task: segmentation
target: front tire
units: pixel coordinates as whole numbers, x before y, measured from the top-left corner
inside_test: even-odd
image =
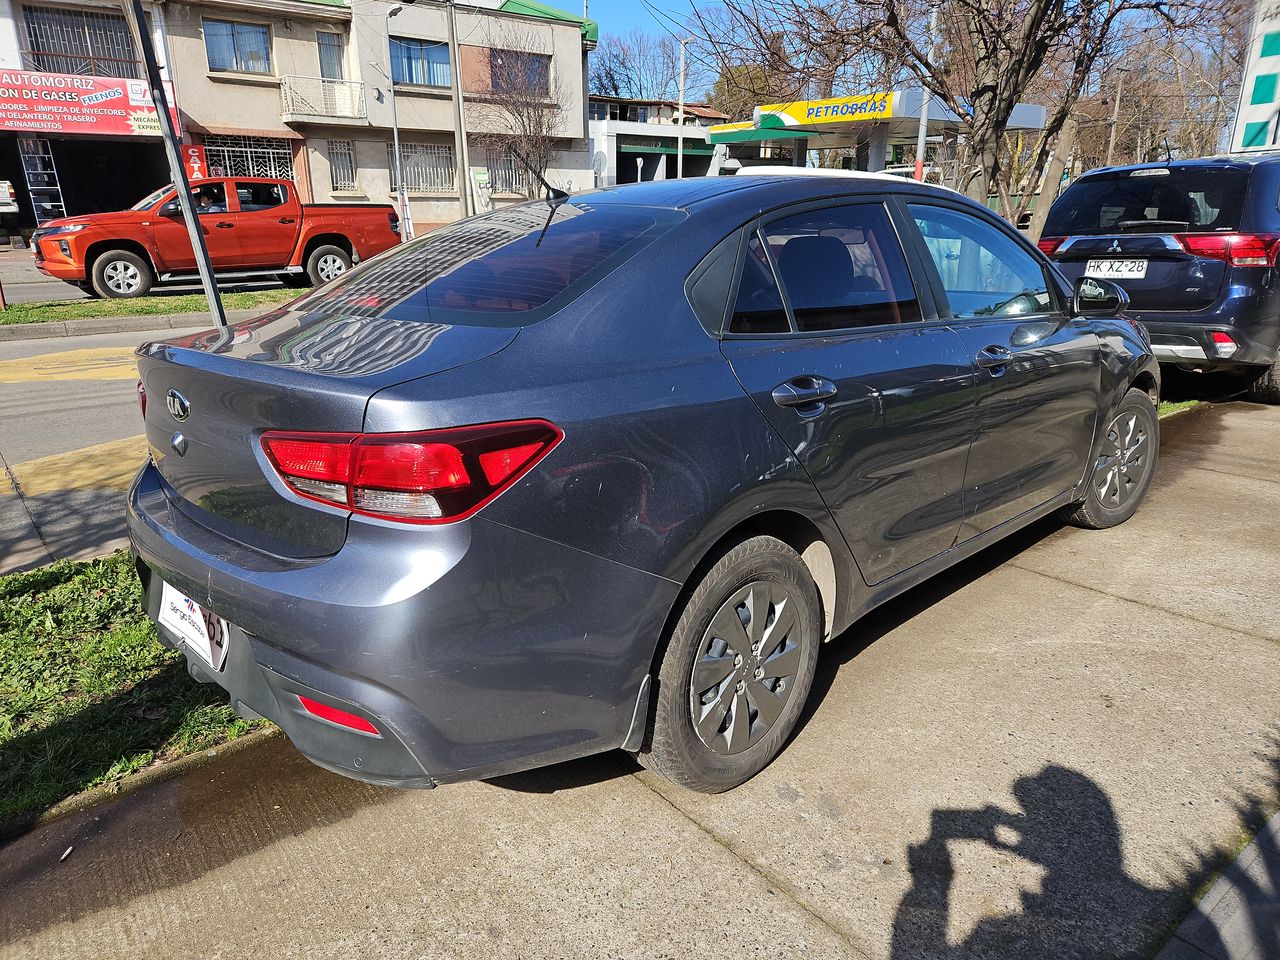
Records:
[[[1121,524],[1133,516],[1146,494],[1154,475],[1159,447],[1159,422],[1155,404],[1145,391],[1135,388],[1128,391],[1107,425],[1100,454],[1087,480],[1087,493],[1084,500],[1065,509],[1062,519],[1073,525],[1089,529],[1103,529]]]
[[[749,780],[777,755],[793,731],[811,687],[822,635],[819,596],[813,580],[798,553],[774,537],[756,536],[731,549],[711,567],[688,598],[662,655],[650,745],[637,756],[642,764],[676,784],[705,793],[720,793]]]
[[[335,279],[348,271],[352,264],[351,258],[342,248],[332,245],[324,245],[316,248],[307,259],[306,272],[312,284],[318,286]]]
[[[100,255],[94,262],[92,272],[92,288],[99,296],[108,299],[130,299],[146,295],[153,285],[154,277],[149,263],[138,254],[125,250],[110,250]]]

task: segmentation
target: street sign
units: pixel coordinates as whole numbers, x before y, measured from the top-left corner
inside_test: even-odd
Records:
[[[209,174],[204,145],[188,144],[182,147],[184,164],[189,180],[195,181],[205,179]]]
[[[1280,3],[1275,0],[1259,0],[1257,7],[1231,140],[1231,153],[1275,149],[1280,143],[1280,33]]]

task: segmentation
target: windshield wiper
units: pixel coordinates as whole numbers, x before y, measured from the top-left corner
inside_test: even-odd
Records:
[[[546,191],[544,199],[549,208],[548,216],[536,242],[535,247],[540,245],[558,208],[570,198],[570,194],[564,190],[553,187],[545,178],[519,151],[511,147],[511,153],[519,160]]]

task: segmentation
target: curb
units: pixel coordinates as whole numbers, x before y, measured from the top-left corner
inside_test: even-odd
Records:
[[[126,332],[134,332],[191,327],[208,328],[214,324],[209,312],[190,312],[186,313],[92,318],[20,324],[0,324],[0,342],[20,340]],[[257,309],[227,311],[228,321],[234,323],[253,318],[275,308],[270,306]]]
[[[172,761],[154,764],[120,780],[98,786],[69,797],[41,811],[20,815],[0,824],[0,843],[4,843],[67,815],[83,811],[103,803],[161,782],[222,758],[283,736],[282,728],[271,725],[265,729],[254,731],[209,749],[184,756]]]

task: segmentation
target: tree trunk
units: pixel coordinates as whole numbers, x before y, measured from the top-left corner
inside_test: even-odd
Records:
[[[1064,123],[1058,136],[1053,153],[1047,165],[1041,184],[1040,195],[1027,234],[1033,242],[1039,240],[1044,228],[1050,207],[1057,196],[1065,166],[1072,149],[1077,129],[1077,121],[1069,116]]]

